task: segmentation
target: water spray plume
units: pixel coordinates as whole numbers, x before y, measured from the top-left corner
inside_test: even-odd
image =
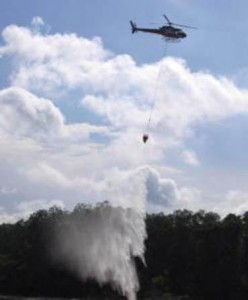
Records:
[[[144,241],[146,234],[144,219],[144,214],[132,208],[113,207],[106,203],[93,207],[77,206],[71,215],[67,216],[65,222],[60,222],[56,231],[56,242],[54,248],[57,260],[65,263],[69,269],[75,272],[84,280],[91,279],[95,279],[100,285],[110,283],[112,287],[130,300],[135,300],[139,285],[134,259],[135,257],[139,257],[144,261]]]

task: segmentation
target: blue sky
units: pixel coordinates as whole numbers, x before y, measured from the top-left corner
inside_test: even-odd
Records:
[[[162,56],[164,43],[159,37],[140,34],[134,37],[130,33],[129,22],[130,18],[143,26],[155,26],[149,22],[157,22],[158,26],[164,24],[162,15],[165,11],[172,21],[180,23],[193,25],[200,28],[196,31],[188,30],[189,38],[178,45],[170,45],[169,54],[185,58],[190,68],[194,70],[206,69],[217,74],[232,74],[248,65],[248,59],[246,53],[248,42],[246,36],[246,30],[248,21],[246,17],[247,5],[246,1],[227,2],[223,0],[217,2],[213,0],[207,1],[200,0],[174,1],[157,0],[156,2],[149,0],[144,2],[140,1],[123,0],[119,1],[107,0],[82,1],[74,0],[69,2],[65,0],[43,1],[11,1],[1,3],[1,16],[0,25],[1,29],[10,24],[15,24],[27,27],[34,16],[41,16],[51,27],[51,32],[73,32],[86,37],[100,36],[103,40],[105,47],[116,53],[130,53],[138,63],[145,63],[157,60]]]
[[[243,1],[234,2],[193,0],[141,1],[122,0],[70,1],[30,1],[0,2],[0,27],[1,31],[0,64],[1,71],[0,86],[0,132],[2,143],[0,154],[0,221],[10,221],[26,215],[36,209],[56,205],[71,208],[78,202],[94,203],[108,199],[117,204],[142,208],[146,205],[152,210],[172,211],[179,208],[215,210],[223,215],[231,211],[239,213],[248,209],[247,165],[248,83],[247,54],[248,40],[246,36],[247,20],[247,3]],[[167,14],[173,22],[196,26],[198,30],[187,30],[188,38],[178,43],[170,44],[164,57],[165,42],[158,36],[143,33],[131,34],[129,20],[133,20],[143,28],[163,25],[163,13]],[[153,116],[149,142],[143,146],[141,140],[153,102],[156,102]]]

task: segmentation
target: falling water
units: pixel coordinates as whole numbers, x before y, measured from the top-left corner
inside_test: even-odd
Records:
[[[135,300],[139,285],[134,259],[134,257],[140,257],[143,261],[144,247],[144,241],[146,234],[144,218],[144,214],[132,208],[114,207],[104,203],[93,208],[85,209],[76,209],[63,224],[58,227],[56,238],[56,258],[64,263],[84,280],[89,279],[94,279],[100,284],[110,283],[112,287],[130,300]]]

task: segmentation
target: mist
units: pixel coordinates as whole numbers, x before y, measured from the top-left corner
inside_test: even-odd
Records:
[[[53,256],[56,261],[64,263],[71,271],[75,272],[82,280],[95,279],[101,286],[108,283],[121,294],[131,300],[136,300],[136,293],[139,289],[139,283],[134,258],[139,257],[144,261],[144,241],[146,237],[146,231],[144,219],[144,213],[131,208],[116,207],[112,206],[106,202],[93,207],[88,207],[84,205],[77,206],[72,213],[65,220],[58,222],[53,245]]]

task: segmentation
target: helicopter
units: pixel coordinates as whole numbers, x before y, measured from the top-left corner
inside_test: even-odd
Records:
[[[196,27],[172,23],[169,19],[164,13],[163,16],[167,22],[168,25],[165,25],[157,29],[147,28],[138,28],[136,24],[132,21],[130,21],[131,26],[131,30],[133,34],[138,31],[151,33],[158,34],[166,38],[166,40],[176,41],[187,37],[187,34],[181,29],[174,26],[176,26],[188,28],[192,29],[196,29]]]

